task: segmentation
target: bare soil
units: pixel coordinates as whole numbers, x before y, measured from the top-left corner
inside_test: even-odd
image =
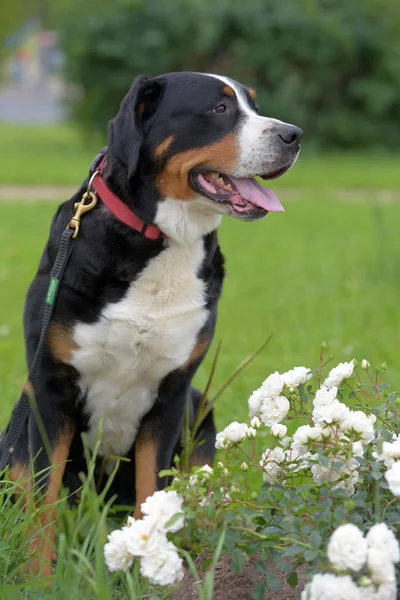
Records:
[[[261,581],[265,581],[265,577],[257,571],[250,559],[249,559],[243,574],[231,573],[231,560],[230,556],[225,556],[217,563],[215,574],[213,600],[252,600],[251,592],[256,584]],[[307,567],[303,566],[297,567],[298,583],[296,587],[292,588],[286,581],[286,575],[276,567],[275,562],[269,561],[267,563],[268,574],[276,575],[281,580],[281,588],[279,592],[274,593],[267,589],[264,600],[299,600],[307,581],[306,577]],[[197,600],[198,596],[197,591],[197,584],[190,572],[187,572],[182,581],[179,589],[169,600]],[[196,567],[201,577],[203,573],[202,565],[208,557],[203,555],[196,559]]]

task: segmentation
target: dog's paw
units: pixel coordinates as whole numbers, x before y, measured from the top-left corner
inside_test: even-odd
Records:
[[[39,577],[46,579],[52,576],[54,567],[57,563],[57,557],[54,544],[44,537],[39,535],[34,538],[31,542],[30,547],[32,554],[27,565],[27,573],[32,576]]]

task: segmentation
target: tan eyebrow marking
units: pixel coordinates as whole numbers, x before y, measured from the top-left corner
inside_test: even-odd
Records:
[[[232,87],[225,85],[222,89],[223,94],[224,94],[231,97],[235,97],[235,93]]]
[[[164,141],[159,144],[154,153],[155,158],[159,158],[166,152],[173,141],[174,141],[175,137],[174,135],[171,135],[164,140]]]
[[[252,88],[248,88],[248,90],[249,94],[253,101],[255,100],[256,96],[256,91]]]

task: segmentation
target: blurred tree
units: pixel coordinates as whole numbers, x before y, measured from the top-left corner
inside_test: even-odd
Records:
[[[74,85],[73,115],[90,129],[104,130],[106,122],[114,115],[133,78],[139,74],[154,75],[173,70],[192,70],[224,73],[256,88],[263,113],[296,123],[305,129],[308,141],[326,147],[393,147],[399,144],[400,98],[400,3],[388,0],[231,0],[113,0],[111,11],[103,4],[103,11],[87,10],[77,18],[71,13],[63,22],[63,44],[66,54],[66,76]]]
[[[13,0],[13,2],[4,3],[1,11],[0,28],[0,47],[3,47],[4,41],[15,32],[28,20],[39,15],[41,11],[42,0]]]

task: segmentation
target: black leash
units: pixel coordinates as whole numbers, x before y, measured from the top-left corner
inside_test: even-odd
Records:
[[[91,185],[94,175],[91,176],[87,189],[80,202],[74,203],[75,214],[61,236],[58,252],[50,274],[50,280],[45,301],[44,313],[39,341],[29,374],[28,380],[32,386],[34,394],[35,384],[40,366],[47,333],[49,327],[61,281],[73,247],[71,241],[77,237],[79,231],[81,216],[92,209],[97,204],[97,196],[91,191]],[[24,389],[12,414],[10,424],[1,441],[5,443],[0,459],[0,473],[6,468],[26,423],[31,406],[31,401],[28,393]],[[102,156],[101,152],[92,163],[92,166],[98,158]],[[84,203],[87,199],[91,200],[89,204]]]
[[[72,250],[71,240],[74,233],[74,229],[68,229],[63,232],[61,238],[57,256],[52,268],[48,290],[46,296],[44,313],[40,337],[38,345],[29,374],[29,381],[34,389],[35,384],[40,365],[47,332],[51,319],[60,281],[62,277]],[[23,391],[15,408],[12,415],[8,431],[4,434],[6,444],[0,459],[0,473],[4,470],[9,463],[12,454],[15,448],[28,417],[31,405],[29,395]]]

